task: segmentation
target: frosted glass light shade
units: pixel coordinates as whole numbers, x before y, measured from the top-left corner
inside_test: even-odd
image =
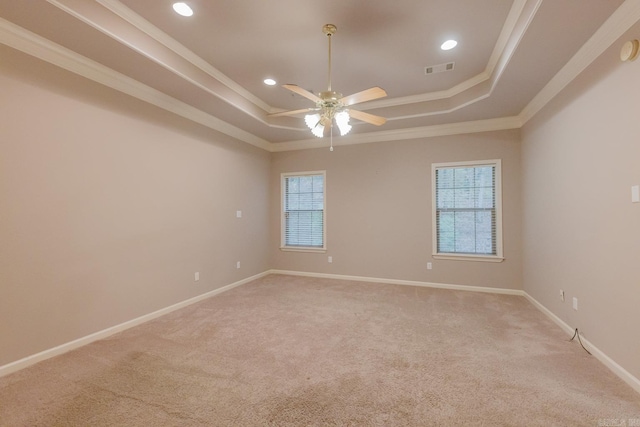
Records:
[[[309,115],[305,115],[305,123],[309,128],[309,129],[313,130],[319,122],[320,120],[320,115],[318,114],[307,114]]]
[[[317,137],[322,138],[324,135],[324,126],[319,124],[320,125],[318,125],[312,129],[312,133]]]
[[[305,123],[311,130],[313,134],[317,137],[323,137],[324,131],[324,125],[320,124],[321,115],[317,114],[310,114],[305,116]]]
[[[335,115],[335,120],[340,132],[341,136],[342,136],[346,135],[352,128],[351,124],[350,126],[349,121],[350,117],[347,111],[341,111]]]

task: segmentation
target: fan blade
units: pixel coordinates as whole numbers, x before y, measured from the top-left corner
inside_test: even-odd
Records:
[[[304,109],[286,111],[275,113],[269,114],[266,116],[270,117],[291,116],[292,116],[309,112],[318,110],[315,108],[306,108]]]
[[[300,95],[317,103],[322,101],[322,99],[314,94],[294,84],[284,84],[283,87]]]
[[[369,89],[344,97],[339,100],[343,105],[347,106],[376,99],[381,98],[387,96],[387,94],[382,88],[378,87],[374,87]]]
[[[368,123],[378,126],[382,125],[386,122],[386,118],[379,116],[374,115],[357,110],[349,109],[348,113],[350,117]]]

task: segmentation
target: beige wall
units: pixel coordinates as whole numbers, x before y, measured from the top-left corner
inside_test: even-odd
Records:
[[[630,185],[640,185],[640,84],[640,62],[621,64],[617,58],[618,42],[523,129],[522,136],[515,130],[382,143],[270,154],[238,142],[0,45],[0,342],[0,366],[118,324],[272,268],[288,270],[525,290],[568,324],[580,328],[588,339],[633,375],[640,378],[640,340],[636,339],[640,316],[640,204],[630,203]],[[502,158],[503,164],[504,263],[433,260],[431,256],[431,163]],[[327,170],[327,254],[280,252],[280,172]],[[570,309],[573,296],[579,298],[579,311]],[[640,36],[638,25],[624,39]],[[568,300],[560,303],[558,290],[564,289]],[[201,281],[193,282],[194,271],[200,271]],[[243,211],[243,219],[235,218],[236,209]]]
[[[622,42],[631,38],[640,38],[640,27],[636,25],[635,29],[613,46],[523,129],[523,283],[526,291],[572,327],[578,327],[588,340],[637,378],[640,376],[640,203],[631,203],[631,185],[640,185],[640,62],[622,63],[618,56]],[[572,309],[572,297],[578,297],[578,312]],[[566,292],[566,302],[560,302],[559,289]]]
[[[520,216],[520,148],[518,131],[502,131],[405,141],[336,147],[332,153],[328,148],[274,153],[272,158],[271,181],[272,200],[271,217],[271,265],[276,269],[453,284],[521,289]],[[487,159],[502,159],[503,181],[504,262],[498,263],[434,260],[432,256],[431,163]],[[289,252],[280,251],[280,173],[300,171],[326,170],[327,254]],[[433,262],[433,270],[427,270],[426,263]],[[333,263],[326,262],[329,255],[333,257]]]
[[[2,47],[0,69],[0,361],[2,365],[104,329],[267,270],[269,153],[227,138],[135,100]],[[243,219],[236,219],[236,210],[243,210]],[[195,271],[200,272],[200,282],[194,282]],[[238,259],[242,268],[236,269]]]

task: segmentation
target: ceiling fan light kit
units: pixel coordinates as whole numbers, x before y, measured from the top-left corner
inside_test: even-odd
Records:
[[[271,114],[270,117],[291,116],[307,113],[304,118],[305,123],[316,137],[323,137],[327,128],[332,130],[334,122],[342,136],[346,135],[353,127],[348,123],[351,118],[379,126],[386,122],[385,118],[350,108],[351,105],[360,103],[384,97],[388,94],[382,89],[375,87],[344,97],[341,93],[332,90],[331,83],[331,38],[338,28],[332,24],[327,24],[323,26],[323,32],[328,38],[328,89],[316,95],[294,84],[285,84],[283,87],[314,102],[316,106],[306,109],[287,111]]]

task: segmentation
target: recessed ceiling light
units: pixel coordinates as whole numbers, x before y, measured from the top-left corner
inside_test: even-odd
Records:
[[[193,11],[190,6],[183,2],[178,2],[173,4],[173,8],[175,12],[183,16],[188,17],[193,15]]]
[[[276,85],[277,82],[274,79],[268,78],[263,81],[266,85],[272,86]]]
[[[453,40],[447,40],[441,45],[441,49],[444,50],[448,50],[452,49],[457,45],[457,41]]]

